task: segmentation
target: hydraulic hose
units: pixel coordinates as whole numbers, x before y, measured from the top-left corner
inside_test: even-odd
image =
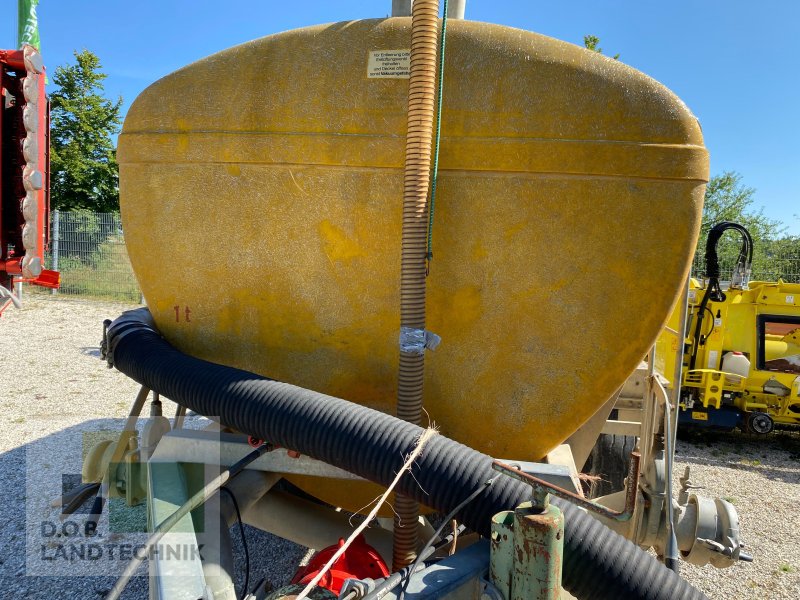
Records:
[[[739,271],[744,278],[748,278],[752,262],[753,248],[752,238],[747,229],[741,225],[733,222],[724,221],[717,224],[709,231],[706,242],[705,257],[705,274],[709,280],[698,309],[697,318],[693,334],[693,343],[690,356],[689,370],[695,369],[699,346],[703,343],[702,336],[702,331],[705,314],[709,301],[722,302],[726,299],[719,282],[720,268],[717,246],[723,234],[730,229],[736,230],[742,237],[742,244],[734,272]]]
[[[428,204],[435,97],[439,0],[415,0],[412,9],[411,42],[403,205],[400,293],[401,301],[401,331],[425,332],[426,291],[425,287],[428,222]],[[424,348],[406,346],[401,342],[399,362],[398,384],[396,413],[398,417],[414,424],[419,424],[422,413],[424,369]],[[414,560],[417,541],[417,523],[419,508],[414,500],[399,494],[395,500],[396,517],[394,531],[393,562],[394,571],[403,568]]]
[[[155,329],[147,309],[139,309],[120,316],[107,330],[107,360],[135,381],[199,413],[219,417],[222,423],[252,436],[305,454],[386,486],[393,478],[423,431],[421,427],[366,407],[241,370],[193,358],[172,347]],[[562,586],[581,600],[633,598],[644,600],[696,600],[705,596],[641,549],[567,501],[552,500],[564,512],[565,528]],[[443,513],[449,513],[482,484],[497,475],[491,468],[492,458],[438,434],[430,440],[413,468],[413,476],[402,477],[397,490]],[[531,497],[531,489],[510,477],[500,477],[485,492],[466,505],[457,515],[459,522],[488,537],[491,517],[502,510],[512,509]]]

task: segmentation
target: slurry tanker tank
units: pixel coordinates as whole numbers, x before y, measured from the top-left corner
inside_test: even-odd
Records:
[[[699,124],[687,107],[664,86],[619,61],[537,34],[493,24],[458,20],[448,23],[437,192],[427,287],[426,328],[441,337],[441,345],[425,354],[424,408],[443,434],[494,457],[537,461],[582,425],[616,391],[656,339],[686,279],[699,230],[708,163]],[[409,88],[408,62],[411,19],[398,17],[327,24],[272,35],[215,54],[163,78],[144,91],[129,110],[119,142],[121,211],[131,262],[159,331],[178,349],[193,356],[250,371],[394,414],[397,385],[403,180]],[[335,505],[357,510],[377,494],[342,489],[316,478],[294,477],[300,487]]]

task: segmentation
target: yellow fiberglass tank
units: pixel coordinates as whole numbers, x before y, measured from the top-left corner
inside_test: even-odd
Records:
[[[448,25],[440,161],[427,306],[427,328],[443,337],[441,345],[425,357],[425,409],[445,434],[493,457],[538,460],[585,422],[625,379],[657,337],[687,274],[699,227],[708,162],[699,125],[685,105],[661,84],[624,64],[572,45],[525,31],[484,23],[455,20]],[[394,412],[398,358],[401,215],[408,82],[405,67],[410,39],[409,17],[328,24],[277,34],[220,52],[159,80],[138,97],[127,116],[118,144],[122,214],[131,261],[158,327],[170,342],[191,355],[255,372],[389,412]],[[304,481],[306,489],[336,504],[357,508],[331,486]]]

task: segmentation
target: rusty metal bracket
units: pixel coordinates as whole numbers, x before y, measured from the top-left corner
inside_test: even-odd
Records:
[[[630,520],[634,512],[639,479],[640,453],[632,452],[629,464],[624,511],[618,512],[588,500],[576,494],[553,485],[541,479],[523,472],[515,467],[496,460],[492,464],[493,469],[518,480],[532,487],[534,505],[541,508],[546,508],[548,503],[547,496],[550,493],[587,510],[609,519],[622,522]]]

